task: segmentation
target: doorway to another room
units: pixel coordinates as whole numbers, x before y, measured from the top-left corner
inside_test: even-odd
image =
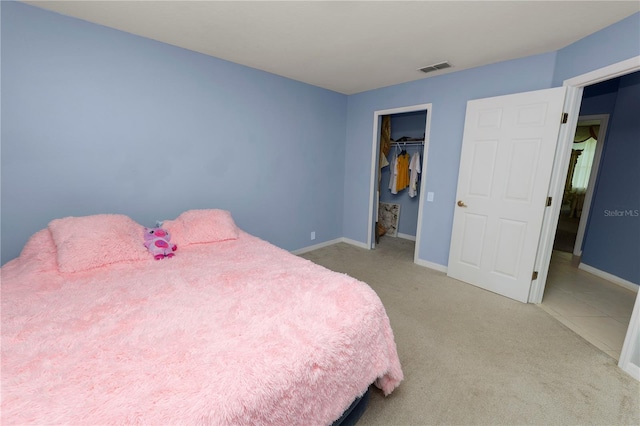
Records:
[[[582,244],[590,210],[591,201],[596,180],[607,129],[609,114],[585,116],[579,117],[569,162],[560,212],[554,243],[553,250],[570,253],[580,257],[582,250]]]
[[[622,195],[635,184],[629,180],[617,179],[613,189],[612,182],[600,182],[596,192],[596,182],[600,180],[599,174],[625,176],[628,165],[619,153],[630,152],[625,148],[629,137],[635,138],[639,129],[632,119],[617,118],[617,114],[625,115],[629,105],[621,109],[617,102],[621,89],[624,97],[628,86],[619,89],[621,76],[585,87],[570,156],[558,222],[543,299],[539,306],[587,341],[623,364],[622,355],[625,339],[632,327],[631,321],[638,289],[637,285],[612,274],[594,268],[611,253],[594,247],[610,244],[601,237],[607,235],[610,227],[615,225],[615,219],[603,220],[607,215],[605,209],[611,202],[610,192],[621,188],[621,192],[612,199],[624,204],[628,200]],[[632,263],[632,257],[616,252],[615,257]],[[589,265],[582,263],[583,248],[590,257],[586,260]],[[637,79],[638,70],[627,77]],[[601,236],[588,242],[589,235]],[[604,159],[603,150],[608,153],[609,159]],[[611,127],[611,135],[607,135],[607,126]],[[602,202],[602,197],[609,197],[607,203]]]
[[[413,253],[413,262],[418,258],[423,202],[423,184],[426,168],[431,104],[418,105],[374,112],[374,122],[372,152],[369,235],[368,246],[392,251],[397,254],[404,253],[403,257],[409,257],[408,253]]]
[[[393,243],[397,246],[405,246],[414,245],[416,240],[419,204],[419,199],[424,142],[426,122],[426,111],[416,111],[383,116],[381,129],[380,146],[379,196],[377,221],[375,231],[375,243],[377,247]],[[397,241],[393,242],[392,239],[408,240],[404,242]],[[407,249],[397,251],[407,252]]]
[[[580,258],[569,253],[554,250],[551,259],[543,301],[539,306],[557,320],[617,361],[620,356],[634,306],[636,295],[633,291],[579,268]]]

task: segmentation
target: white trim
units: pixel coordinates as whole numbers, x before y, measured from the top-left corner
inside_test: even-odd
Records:
[[[416,259],[418,260],[414,260],[414,261],[417,265],[429,268],[446,274],[448,270],[447,266],[442,265],[428,261],[420,259]]]
[[[420,194],[418,198],[418,222],[416,230],[416,245],[413,251],[413,263],[418,263],[420,251],[420,241],[422,241],[422,216],[424,213],[424,205],[427,197],[423,196],[427,188],[425,183],[427,179],[427,163],[429,159],[429,148],[431,137],[431,117],[433,114],[433,106],[430,104],[425,104],[427,112],[427,121],[424,128],[424,144],[422,150],[422,170],[420,173],[420,188],[418,188],[418,194]]]
[[[297,255],[309,252],[318,249],[339,243],[343,242],[363,249],[369,250],[369,247],[364,243],[347,238],[343,237],[322,243],[292,251],[290,253]],[[447,268],[446,266],[431,262],[420,259],[418,259],[413,262],[420,266],[435,270],[440,272],[447,273]],[[404,234],[398,234],[398,237],[403,238],[401,235],[405,235],[410,238],[411,236]]]
[[[619,286],[623,287],[634,292],[638,292],[639,285],[604,271],[603,271],[581,262],[577,268],[599,277]]]
[[[325,247],[336,244],[340,242],[343,242],[344,238],[338,238],[333,240],[332,240],[305,247],[295,250],[291,251],[292,254],[299,255],[305,253]]]
[[[398,231],[397,236],[399,238],[405,239],[407,240],[416,241],[416,236],[410,235],[409,234],[399,233]]]
[[[361,248],[365,249],[369,249],[366,244],[344,237],[340,237],[332,240],[305,247],[295,250],[291,251],[292,254],[297,255],[303,254],[309,252],[326,247],[340,243],[345,243]]]
[[[593,84],[631,73],[640,70],[640,55],[629,59],[564,81],[563,86],[567,87],[567,92],[565,100],[565,111],[568,115],[568,122],[562,126],[560,131],[548,196],[561,201],[568,168],[568,162],[577,124],[582,97],[584,87]],[[544,217],[535,269],[539,272],[538,279],[532,282],[529,298],[529,303],[541,303],[547,278],[560,209],[560,203],[555,202],[547,211]]]
[[[379,165],[378,154],[379,156],[379,142],[381,126],[381,116],[384,115],[385,110],[374,112],[373,129],[373,133],[371,153],[370,184],[370,189],[369,193],[370,197],[369,203],[367,229],[367,248],[374,248],[375,241],[372,237],[374,232],[373,228],[374,224],[374,204],[377,199],[375,181],[377,176]]]
[[[599,114],[601,115],[580,116],[578,119],[578,124],[583,121],[599,120],[600,124],[594,156],[592,162],[591,169],[579,222],[576,238],[573,251],[573,255],[581,256],[582,252],[582,245],[590,211],[591,203],[598,172],[601,157],[603,151],[603,147],[606,142],[606,134],[609,118],[609,114]]]
[[[640,56],[636,56],[626,60],[616,63],[610,65],[566,80],[563,82],[563,86],[584,87],[608,80],[634,72],[640,69]]]
[[[426,190],[426,184],[427,180],[426,178],[429,148],[430,144],[430,135],[432,111],[432,104],[426,104],[426,109],[427,113],[425,129],[425,136],[423,148],[422,162],[421,179],[419,191],[419,197],[418,220],[417,224],[414,254],[414,263],[417,263],[420,259],[419,255],[420,247],[420,242],[422,239],[422,224],[423,220],[424,204],[427,198],[422,195]]]
[[[634,364],[633,358],[634,352],[640,351],[640,347],[638,344],[638,336],[640,336],[640,292],[637,292],[634,308],[621,352],[618,365],[621,369],[640,382],[640,365]]]
[[[370,248],[367,244],[351,239],[343,237],[341,237],[339,242],[343,242],[354,246],[368,250],[370,250]]]
[[[534,266],[534,271],[538,271],[538,279],[533,281],[530,290],[528,303],[541,303],[549,267],[561,206],[573,141],[574,140],[583,88],[568,87],[565,97],[564,111],[568,113],[568,122],[562,125],[561,124],[549,188],[548,196],[552,196],[552,204],[546,210],[544,215],[537,255]]]
[[[568,167],[568,156],[574,138],[584,87],[593,84],[608,80],[640,70],[640,55],[624,61],[586,73],[564,81],[563,86],[567,87],[567,94],[565,102],[565,110],[568,114],[569,118],[567,125],[561,127],[556,158],[549,194],[557,200],[562,196],[563,187],[556,181],[560,180],[564,183]],[[539,273],[538,279],[532,282],[529,303],[541,303],[547,276],[559,214],[559,202],[547,210],[542,229],[536,266]],[[640,365],[634,364],[633,356],[640,350],[640,292],[638,292],[634,306],[630,324],[628,328],[618,366],[633,377],[640,380]]]
[[[427,164],[431,122],[432,108],[432,104],[429,103],[383,110],[374,111],[372,144],[371,147],[371,164],[368,219],[367,228],[367,248],[371,249],[375,247],[374,232],[374,205],[376,198],[376,190],[379,159],[378,161],[381,116],[390,115],[408,112],[426,111],[425,136],[423,147],[422,172],[421,188],[419,194],[419,204],[416,239],[417,243],[414,250],[414,263],[419,257],[419,242],[421,237],[422,219],[422,215],[424,200],[423,194],[426,181]]]

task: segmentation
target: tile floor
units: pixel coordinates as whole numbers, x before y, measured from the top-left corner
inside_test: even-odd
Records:
[[[578,258],[569,253],[554,250],[551,260],[544,296],[540,307],[589,342],[618,361],[635,301],[636,294],[630,290],[605,280],[582,270],[578,269]]]

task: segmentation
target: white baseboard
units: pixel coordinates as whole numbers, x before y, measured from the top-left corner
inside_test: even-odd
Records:
[[[336,239],[291,251],[292,254],[298,255],[342,242],[361,248],[369,250],[369,248],[366,243],[363,243],[358,241],[343,237]],[[446,266],[420,259],[414,259],[414,263],[420,266],[426,267],[440,272],[447,273],[448,268]],[[400,233],[397,237],[403,238]]]
[[[399,233],[397,235],[398,238],[406,239],[407,240],[416,241],[416,236],[407,234]]]
[[[348,238],[342,237],[341,239],[340,237],[340,242],[343,242],[352,245],[369,250],[371,248],[365,243],[364,243],[354,240]]]
[[[414,263],[418,265],[432,269],[441,272],[447,273],[448,269],[446,266],[442,265],[432,262],[420,259],[414,259]]]
[[[305,247],[295,250],[291,251],[292,254],[299,255],[305,253],[325,247],[336,244],[337,243],[342,242],[343,238],[338,238],[333,240],[332,240]]]
[[[578,264],[578,268],[599,277],[618,285],[637,293],[640,286],[629,281],[609,273],[600,270],[591,266],[587,265],[583,263]]]
[[[620,368],[636,380],[640,382],[640,367],[630,362],[628,362],[623,365],[618,364]]]
[[[350,239],[343,237],[341,237],[336,239],[301,248],[296,250],[291,251],[292,254],[299,255],[305,253],[325,247],[336,244],[342,242],[362,248],[368,249],[367,244],[359,242],[355,240]]]

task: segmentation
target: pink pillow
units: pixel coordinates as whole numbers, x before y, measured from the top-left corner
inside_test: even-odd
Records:
[[[237,239],[239,235],[239,231],[229,211],[214,209],[205,209],[203,210],[190,210],[184,212],[174,220],[164,221],[162,227],[168,230],[172,237],[172,241],[179,246],[184,245],[210,243]]]
[[[82,217],[68,217],[51,221],[48,226],[57,249],[57,257],[58,267],[61,272],[78,272],[120,262],[144,260],[151,258],[143,244],[143,227],[125,215],[113,214],[102,214]]]
[[[50,230],[45,228],[32,235],[23,248],[19,257],[20,261],[23,265],[28,265],[30,269],[40,272],[54,271],[58,269],[56,254],[56,248]]]

